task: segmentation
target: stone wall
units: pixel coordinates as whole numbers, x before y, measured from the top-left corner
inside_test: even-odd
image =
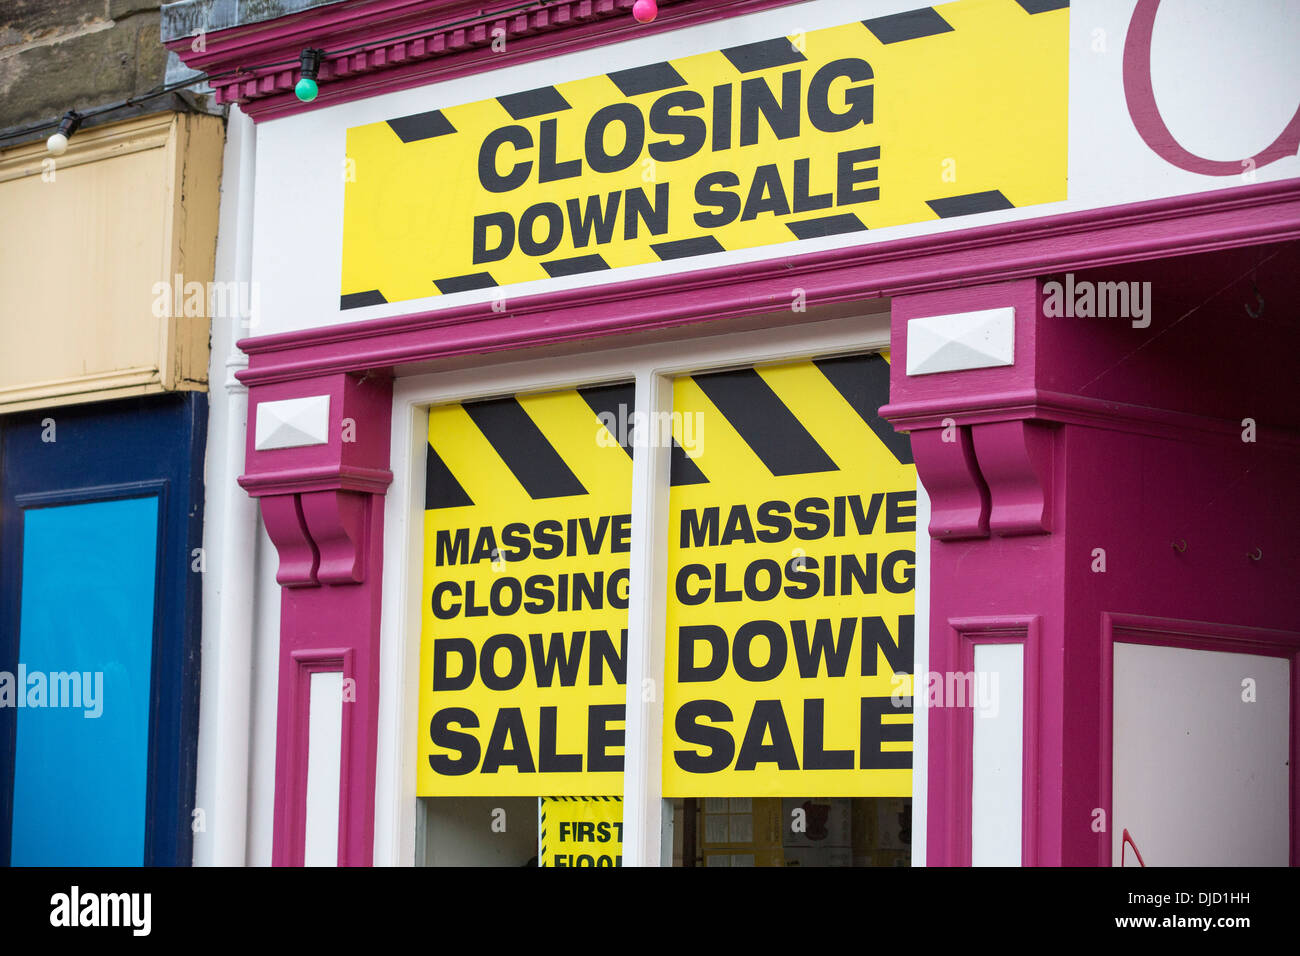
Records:
[[[83,110],[143,93],[163,83],[168,57],[160,39],[160,2],[147,0],[11,0],[0,5],[0,131],[58,119],[68,109]]]

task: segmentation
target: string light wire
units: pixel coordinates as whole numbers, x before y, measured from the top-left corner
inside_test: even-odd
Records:
[[[300,57],[250,66],[241,66],[213,74],[199,73],[178,81],[160,85],[150,90],[121,101],[90,109],[76,111],[82,122],[90,118],[121,110],[186,89],[201,83],[226,79],[277,68],[299,65]],[[487,23],[508,16],[547,5],[548,0],[531,0],[531,2],[518,4],[487,14],[480,14],[439,25],[379,39],[372,39],[346,47],[325,51],[324,58],[329,59],[370,48],[425,36],[433,29],[441,30]],[[58,129],[61,118],[1,133],[0,140],[22,138],[51,129]]]

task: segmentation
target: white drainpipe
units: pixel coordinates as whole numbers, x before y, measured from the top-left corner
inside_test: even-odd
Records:
[[[235,347],[235,340],[256,332],[237,316],[213,316],[209,420],[205,469],[206,495],[204,541],[207,570],[204,576],[201,693],[196,809],[193,864],[240,867],[247,863],[252,659],[258,519],[257,505],[235,481],[243,471],[248,411],[247,391],[234,374],[247,366],[247,357]],[[257,301],[250,296],[256,134],[252,120],[232,105],[228,119],[223,165],[219,228],[214,281],[237,281],[240,301]]]

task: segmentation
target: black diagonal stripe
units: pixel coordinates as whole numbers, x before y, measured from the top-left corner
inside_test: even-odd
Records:
[[[999,210],[1016,208],[998,189],[982,192],[936,199],[927,201],[927,205],[941,218],[948,218]]]
[[[806,57],[785,36],[729,48],[721,51],[738,71],[744,73],[806,61]]]
[[[475,504],[430,443],[427,448],[425,510],[465,506]]]
[[[1036,14],[1069,7],[1069,0],[1016,0],[1029,14]]]
[[[716,238],[710,235],[651,244],[651,249],[664,261],[726,251]]]
[[[464,404],[464,409],[485,436],[493,448],[530,496],[535,500],[584,494],[588,492],[516,399],[507,398]]]
[[[924,7],[919,9],[861,21],[883,45],[930,36],[953,31],[953,27],[932,7]]]
[[[909,435],[897,433],[891,424],[879,416],[879,408],[888,403],[890,366],[880,354],[873,354],[826,358],[813,361],[815,365],[896,458],[900,463],[913,464],[913,459]]]
[[[835,471],[838,467],[757,372],[749,368],[694,377],[695,381],[774,476],[780,476]]]
[[[494,287],[499,285],[488,272],[477,273],[432,280],[440,293],[445,295],[465,291]]]
[[[546,86],[538,89],[496,97],[498,101],[514,120],[519,120],[570,109],[571,106],[555,86]]]
[[[344,310],[364,307],[379,304],[384,304],[388,301],[379,290],[370,290],[365,292],[342,294],[340,298],[340,308]]]
[[[404,144],[458,132],[455,128],[440,110],[431,111],[388,120],[388,124]]]
[[[848,213],[831,216],[785,223],[798,239],[806,239],[867,230],[867,226],[854,214]],[[878,198],[878,190],[870,190],[876,193]]]
[[[581,274],[590,272],[608,270],[610,267],[600,254],[590,254],[557,260],[543,261],[541,265],[551,278]]]
[[[611,416],[616,424],[610,429],[611,434],[620,444],[629,457],[633,457],[631,426],[619,428],[619,423],[626,421],[630,423],[635,406],[635,383],[622,383],[613,385],[597,386],[578,389],[579,394],[592,409],[598,419],[605,421],[602,416]]]
[[[635,385],[630,383],[578,389],[579,393],[597,416],[609,415],[619,422],[621,415],[631,416],[635,406]],[[708,483],[707,479],[694,460],[690,458],[674,437],[670,449],[670,485],[682,485]],[[612,433],[622,446],[629,458],[633,457],[633,441],[635,437],[630,427],[626,429],[615,429]]]
[[[674,438],[670,453],[670,486],[701,484],[710,482],[697,464]]]
[[[670,63],[666,61],[641,67],[608,73],[609,78],[626,97],[684,86],[687,82]]]

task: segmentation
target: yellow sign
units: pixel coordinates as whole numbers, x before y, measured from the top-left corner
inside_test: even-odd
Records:
[[[909,442],[878,416],[889,390],[887,356],[871,354],[683,377],[674,384],[674,424],[686,452],[674,462],[670,498],[663,774],[664,796],[910,796],[916,483]]]
[[[633,407],[633,385],[616,385],[439,407],[430,411],[426,488],[424,597],[420,676],[420,753],[417,782],[418,795],[603,795],[622,794],[629,556],[631,544],[631,449],[604,425]]]
[[[1032,13],[1015,0],[960,1],[622,70],[464,105],[440,104],[430,111],[348,129],[341,306],[349,308],[497,286],[1063,200],[1067,187],[1068,8]]]
[[[622,800],[618,797],[559,796],[539,798],[539,844],[538,865],[542,867],[618,867],[622,865]]]

